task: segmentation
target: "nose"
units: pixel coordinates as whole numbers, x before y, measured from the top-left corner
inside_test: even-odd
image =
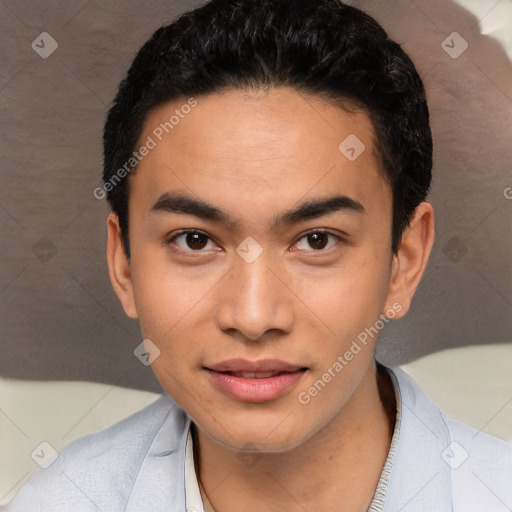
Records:
[[[233,269],[224,281],[220,301],[216,310],[217,322],[219,328],[225,332],[244,339],[255,341],[281,334],[291,332],[294,320],[293,305],[293,293],[288,287],[282,272],[272,268],[267,258],[263,254],[255,261],[249,264],[241,258],[237,258]]]

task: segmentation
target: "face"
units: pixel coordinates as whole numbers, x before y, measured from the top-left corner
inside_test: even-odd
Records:
[[[265,93],[249,93],[236,90],[197,98],[193,108],[183,108],[188,99],[159,107],[148,116],[140,140],[143,144],[151,138],[155,143],[130,179],[129,224],[131,260],[128,265],[120,249],[116,217],[110,217],[111,278],[127,314],[139,319],[143,336],[161,351],[151,366],[162,386],[209,437],[236,450],[250,444],[265,452],[289,450],[300,445],[345,411],[363,379],[372,371],[376,335],[370,336],[365,329],[380,328],[385,314],[398,317],[405,312],[409,301],[394,288],[393,281],[399,265],[391,250],[391,190],[383,177],[373,149],[373,129],[365,113],[350,114],[320,98],[281,88]],[[161,130],[174,114],[172,129]]]

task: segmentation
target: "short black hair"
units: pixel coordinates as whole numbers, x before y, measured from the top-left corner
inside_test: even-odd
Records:
[[[385,176],[392,190],[393,210],[391,241],[393,253],[398,250],[402,234],[409,224],[416,208],[426,197],[430,189],[432,169],[432,138],[424,86],[411,59],[374,19],[360,10],[336,0],[213,0],[181,15],[172,23],[159,28],[141,48],[122,82],[106,120],[104,132],[104,186],[109,204],[119,219],[126,255],[130,257],[128,234],[128,210],[129,180],[126,166],[133,158],[145,120],[152,109],[173,100],[210,94],[228,89],[267,89],[282,86],[331,99],[341,105],[358,107],[370,117],[375,135],[374,144]]]

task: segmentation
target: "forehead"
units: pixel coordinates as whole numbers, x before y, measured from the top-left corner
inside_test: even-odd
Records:
[[[153,147],[141,161],[136,173],[131,177],[133,193],[148,203],[157,199],[162,193],[173,190],[185,191],[211,203],[222,203],[228,208],[255,207],[273,213],[311,195],[317,197],[341,193],[362,203],[379,194],[388,201],[390,193],[380,170],[380,162],[375,154],[373,126],[364,112],[350,113],[331,102],[318,96],[309,95],[287,88],[277,88],[266,92],[233,90],[193,98],[184,98],[160,106],[148,114],[139,142],[140,146],[151,139]]]

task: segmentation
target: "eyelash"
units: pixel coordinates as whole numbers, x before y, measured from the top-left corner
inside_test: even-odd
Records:
[[[206,233],[200,230],[194,229],[184,229],[176,233],[171,235],[165,240],[165,244],[171,246],[178,237],[192,233],[196,233],[204,235],[208,238],[208,242],[213,239],[206,234]],[[338,243],[344,241],[343,238],[325,229],[319,229],[317,228],[301,235],[298,239],[294,244],[295,245],[300,241],[310,235],[319,233],[327,235],[337,239]],[[200,254],[204,252],[204,250],[185,250],[176,246],[172,248],[176,252],[184,254]],[[317,250],[311,249],[312,252],[319,253],[328,253],[332,248],[331,246],[330,248]]]

